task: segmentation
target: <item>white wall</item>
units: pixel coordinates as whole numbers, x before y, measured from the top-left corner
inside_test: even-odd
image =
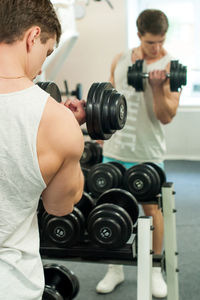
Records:
[[[176,116],[171,123],[165,126],[167,149],[166,159],[177,159],[196,160],[200,160],[200,107],[179,107],[178,111]]]
[[[77,83],[82,83],[83,86],[84,98],[86,98],[90,86],[95,82],[108,81],[111,62],[114,56],[125,49],[126,45],[126,19],[125,0],[110,0],[115,9],[111,9],[105,1],[100,2],[90,1],[86,11],[86,16],[82,19],[77,21],[76,23],[79,36],[60,72],[56,79],[56,83],[59,85],[60,89],[64,89],[63,80],[66,79],[70,90],[74,89]]]

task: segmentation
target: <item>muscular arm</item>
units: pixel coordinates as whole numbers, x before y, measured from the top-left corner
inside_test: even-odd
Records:
[[[37,145],[40,168],[44,179],[48,187],[43,192],[42,196],[44,207],[48,213],[59,216],[69,214],[73,209],[74,204],[80,200],[83,192],[84,180],[79,161],[83,151],[84,146],[84,142],[80,127],[73,114],[69,109],[57,103],[52,99],[50,98],[46,106],[44,114],[42,118],[39,130]]]
[[[165,124],[170,123],[175,115],[179,104],[180,92],[171,92],[170,89],[169,79],[165,80],[165,71],[153,71],[149,73],[149,81],[152,88],[153,97],[154,101],[154,111],[157,118],[161,123]],[[169,71],[169,64],[167,67],[167,71]]]

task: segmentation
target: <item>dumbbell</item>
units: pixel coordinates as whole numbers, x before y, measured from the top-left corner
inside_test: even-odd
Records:
[[[70,270],[64,266],[56,264],[47,264],[43,266],[44,270],[45,283],[45,287],[43,295],[42,300],[69,300],[74,299],[77,295],[79,291],[79,287],[80,287],[78,279],[74,273]]]
[[[125,188],[135,196],[139,203],[140,202],[148,202],[155,201],[160,193],[161,191],[161,187],[164,182],[166,182],[166,176],[163,170],[157,165],[153,163],[147,162],[145,163],[139,164],[132,167],[127,170],[124,175],[123,182]]]
[[[88,217],[87,222],[87,228],[89,239],[95,244],[103,248],[110,249],[115,249],[123,247],[130,238],[133,231],[133,227],[137,221],[139,214],[139,209],[138,204],[135,197],[129,192],[125,190],[121,189],[110,189],[101,194],[97,201],[96,207],[92,210]]]
[[[64,80],[65,90],[65,92],[61,93],[61,95],[65,95],[67,96],[69,95],[74,96],[78,99],[81,100],[82,98],[82,85],[80,83],[76,84],[76,89],[70,92],[69,93],[68,85],[66,80]]]
[[[92,165],[103,162],[102,161],[102,148],[99,143],[92,141],[86,141],[84,145],[84,150],[81,158],[80,161],[81,166],[85,168],[90,168]]]
[[[134,87],[136,91],[140,92],[145,90],[146,83],[146,79],[149,78],[149,74],[146,72],[146,63],[144,66],[144,61],[142,60],[137,60],[133,65],[128,67],[127,79],[128,85],[130,85]],[[166,73],[166,77],[170,79],[170,90],[173,92],[178,92],[182,86],[187,84],[187,67],[179,63],[178,60],[172,60],[170,66],[170,73]]]
[[[73,210],[71,213],[61,217],[51,215],[46,212],[43,214],[41,224],[41,241],[47,243],[51,246],[55,246],[60,248],[71,247],[75,245],[84,239],[86,220],[90,212],[94,207],[96,203],[94,199],[87,193],[83,191],[83,195],[80,201],[75,205]]]
[[[107,82],[101,83],[93,83],[90,88],[87,97],[86,108],[85,106],[86,114],[86,124],[88,135],[93,139],[98,140],[108,140],[117,130],[121,130],[124,126],[126,122],[127,114],[127,105],[125,97],[121,94],[117,92],[114,88],[111,83]],[[61,102],[61,94],[56,84],[52,82],[37,82],[37,85],[49,93],[53,98],[59,102]]]
[[[96,164],[90,168],[88,172],[87,179],[87,184],[88,190],[92,195],[93,197],[97,197],[104,192],[109,189],[114,188],[122,187],[123,177],[125,171],[123,165],[119,164],[121,163],[116,164],[112,162],[113,163],[102,163]]]
[[[51,82],[37,82],[36,84],[41,88],[46,91],[46,92],[50,94],[50,96],[54,98],[57,102],[61,103],[62,101],[62,99],[60,91],[58,87],[55,83]]]

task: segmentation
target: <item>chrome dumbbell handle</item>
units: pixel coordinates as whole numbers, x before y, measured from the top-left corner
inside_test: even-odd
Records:
[[[141,73],[141,77],[144,78],[149,78],[149,73]],[[170,78],[170,73],[166,73],[166,77],[169,78]]]

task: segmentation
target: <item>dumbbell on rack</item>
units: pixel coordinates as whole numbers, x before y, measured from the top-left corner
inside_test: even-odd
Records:
[[[43,295],[42,300],[69,300],[74,299],[77,295],[79,291],[79,287],[80,287],[78,279],[74,273],[63,265],[53,264],[47,264],[43,266],[44,270],[45,283],[45,287]]]
[[[164,182],[166,182],[166,176],[164,170],[156,164],[150,162],[146,162],[146,163],[139,164],[134,166],[130,168],[125,172],[123,182],[125,189],[126,189],[135,196],[138,202],[146,202],[157,201],[159,196],[161,192],[161,188]]]
[[[79,242],[84,239],[85,230],[86,224],[86,220],[90,212],[95,206],[95,200],[88,194],[85,191],[80,201],[75,205],[73,210],[71,213],[61,217],[50,215],[45,211],[41,218],[40,225],[41,223],[40,233],[41,231],[41,242],[49,245],[50,246],[55,246],[59,248],[67,247],[71,247],[75,245]]]
[[[93,83],[89,90],[86,103],[86,125],[88,134],[92,139],[99,140],[106,140],[110,138],[116,131],[122,129],[126,123],[127,113],[127,105],[125,97],[121,94],[117,92],[114,88],[111,83],[107,82],[101,83]],[[61,94],[56,84],[52,82],[37,82],[37,85],[49,93],[53,98],[59,102],[61,102]]]
[[[97,198],[98,196],[107,190],[111,189],[112,188],[118,188],[122,187],[123,178],[126,168],[122,165],[119,163],[115,164],[117,163],[109,162],[111,163],[102,163],[96,164],[89,169],[87,176],[87,185],[89,193],[91,193],[93,197]]]
[[[134,64],[128,68],[127,79],[128,85],[130,85],[135,88],[135,90],[139,92],[145,90],[146,83],[146,79],[149,78],[149,74],[146,71],[146,65],[143,60],[136,60],[135,64]],[[187,84],[187,67],[179,63],[178,60],[172,60],[170,66],[170,73],[166,73],[166,77],[170,79],[170,90],[173,92],[178,92],[182,86]]]
[[[95,244],[103,248],[110,249],[115,249],[123,247],[130,238],[133,231],[133,227],[137,221],[139,215],[139,211],[138,204],[135,198],[132,194],[125,190],[121,189],[110,189],[101,194],[97,201],[96,207],[92,210],[88,217],[87,222],[87,229],[90,240]]]
[[[102,161],[102,148],[99,143],[92,141],[85,141],[84,148],[84,150],[82,156],[80,160],[80,163],[83,168],[90,168],[92,165],[103,162]]]

